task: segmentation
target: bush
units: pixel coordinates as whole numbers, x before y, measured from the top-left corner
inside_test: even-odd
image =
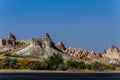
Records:
[[[115,70],[116,66],[116,64],[110,64],[110,68],[111,70]]]
[[[60,64],[58,68],[58,70],[63,70],[61,71],[67,70],[67,69],[64,64]]]
[[[30,60],[28,59],[21,59],[23,60],[19,60],[19,62],[21,69],[28,69],[29,68],[28,65],[30,62]]]
[[[31,61],[28,65],[31,70],[45,70],[47,68],[47,64],[37,61]]]
[[[48,59],[45,60],[45,63],[49,65],[48,66],[47,68],[51,70],[54,70],[59,67],[60,64],[63,64],[63,60],[62,55],[58,53],[58,54],[53,53],[53,55],[49,56]]]
[[[85,69],[85,63],[83,62],[79,62],[78,66],[77,64],[78,68],[79,69]]]
[[[2,51],[4,52],[0,52],[0,55],[7,56],[11,56],[11,53],[8,51]]]
[[[104,69],[103,64],[100,63],[96,61],[91,64],[91,69],[97,71],[104,71]]]
[[[65,64],[67,68],[72,68],[81,69],[85,69],[85,63],[81,61],[82,62],[79,62],[70,60],[65,63]]]
[[[14,59],[7,57],[6,58],[2,60],[3,66],[3,68],[7,69],[6,68],[19,69],[20,68],[20,64],[19,64],[17,59]]]
[[[10,53],[4,53],[3,56],[11,56]]]
[[[65,63],[65,64],[67,68],[77,68],[76,64],[79,64],[77,62],[70,60]]]
[[[85,69],[90,70],[91,70],[91,65],[89,64],[85,64]]]

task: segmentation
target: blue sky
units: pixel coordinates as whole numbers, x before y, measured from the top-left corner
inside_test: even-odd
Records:
[[[18,40],[19,39],[28,39],[32,38],[41,37],[47,32],[49,33],[55,43],[59,41],[62,41],[65,45],[77,48],[82,48],[98,52],[102,52],[104,48],[105,49],[109,49],[108,48],[112,43],[120,48],[120,1],[118,0],[0,0],[0,38],[6,38],[9,32],[11,32],[15,34]]]

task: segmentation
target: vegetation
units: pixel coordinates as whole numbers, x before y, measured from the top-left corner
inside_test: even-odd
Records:
[[[4,52],[0,52],[0,55],[5,56],[10,56],[12,54],[8,51],[2,51]]]
[[[44,62],[35,61],[31,61],[28,65],[31,70],[43,70],[47,69],[47,64],[43,63]]]
[[[83,62],[79,62],[71,60],[67,61],[65,64],[68,68],[71,67],[69,68],[81,69],[85,69],[85,63]]]
[[[63,71],[67,70],[67,67],[63,64],[59,64],[58,69],[59,70]]]
[[[70,70],[85,70],[98,71],[111,70],[115,70],[117,66],[119,69],[120,65],[112,64],[104,64],[96,61],[88,64],[86,64],[82,61],[69,60],[65,62],[64,61],[61,54],[57,54],[53,53],[53,55],[49,56],[48,59],[46,59],[42,61],[40,61],[28,58],[22,58],[22,59],[18,57],[17,59],[17,57],[13,57],[8,55],[7,54],[9,54],[8,52],[4,52],[5,55],[6,53],[6,56],[5,58],[0,59],[0,69],[24,69],[39,70],[63,70],[61,71]]]
[[[15,69],[19,69],[20,68],[20,64],[19,64],[17,59],[14,59],[7,57],[6,58],[2,60],[3,66],[3,68],[7,69],[8,68]]]
[[[97,71],[104,71],[104,69],[103,64],[100,63],[96,61],[91,64],[91,69]]]
[[[48,66],[48,69],[52,70],[56,70],[59,66],[60,65],[64,64],[63,63],[63,59],[61,54],[57,54],[53,53],[53,55],[49,56],[47,60],[45,60],[45,62]]]
[[[20,68],[23,69],[29,69],[28,65],[30,62],[30,60],[28,59],[24,59],[26,58],[19,60]]]

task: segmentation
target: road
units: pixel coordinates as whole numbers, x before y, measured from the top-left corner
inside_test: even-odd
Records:
[[[22,72],[16,71],[18,72],[13,72],[7,71],[9,72],[5,71],[7,72],[0,72],[0,80],[120,80],[120,73],[116,72],[118,73],[114,72],[115,73],[104,72],[90,72],[86,73],[82,72],[83,73],[77,72],[24,72],[20,71]]]

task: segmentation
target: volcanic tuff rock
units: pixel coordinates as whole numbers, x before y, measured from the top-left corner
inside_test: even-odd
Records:
[[[56,48],[63,52],[65,52],[66,49],[63,43],[61,41],[59,42],[54,46],[58,47]]]
[[[48,33],[46,34],[45,35],[43,38],[32,39],[32,43],[31,41],[30,45],[23,49],[15,52],[13,55],[18,55],[27,56],[31,56],[45,58],[49,58],[47,57],[53,54],[51,53],[61,54],[64,59],[71,59],[71,57],[59,51],[54,48],[55,47],[53,42],[52,41],[52,40],[49,35]]]
[[[10,32],[8,36],[8,40],[16,40],[16,37]]]
[[[8,37],[7,39],[0,39],[0,48],[4,46],[8,47],[9,46],[15,46],[16,44],[16,40],[15,36],[11,33],[10,34],[9,32]]]
[[[111,52],[115,54],[118,54],[119,52],[119,48],[118,50],[117,46],[111,45],[107,52],[107,53],[111,53]]]
[[[103,51],[105,52],[101,55],[104,57],[112,59],[120,59],[120,53],[118,48],[116,47],[118,46],[111,45],[107,51]]]
[[[10,32],[7,39],[0,39],[0,52],[8,51],[10,50],[13,55],[29,56],[45,58],[49,58],[47,57],[53,54],[51,53],[62,54],[63,59],[72,59],[73,57],[78,59],[86,59],[86,58],[90,60],[100,60],[107,62],[114,62],[115,60],[119,60],[120,63],[120,52],[118,48],[116,46],[112,45],[110,47],[107,51],[105,49],[102,54],[87,50],[83,49],[79,49],[65,46],[62,42],[59,42],[56,44],[55,45],[48,33],[46,33],[44,37],[40,38],[35,38],[35,39],[33,38],[29,40],[16,40],[16,37],[11,33]]]
[[[101,54],[90,51],[83,49],[78,49],[69,47],[65,47],[63,43],[62,42],[58,42],[56,45],[57,48],[61,51],[73,57],[81,59],[86,58],[94,59],[98,59],[101,58]]]

